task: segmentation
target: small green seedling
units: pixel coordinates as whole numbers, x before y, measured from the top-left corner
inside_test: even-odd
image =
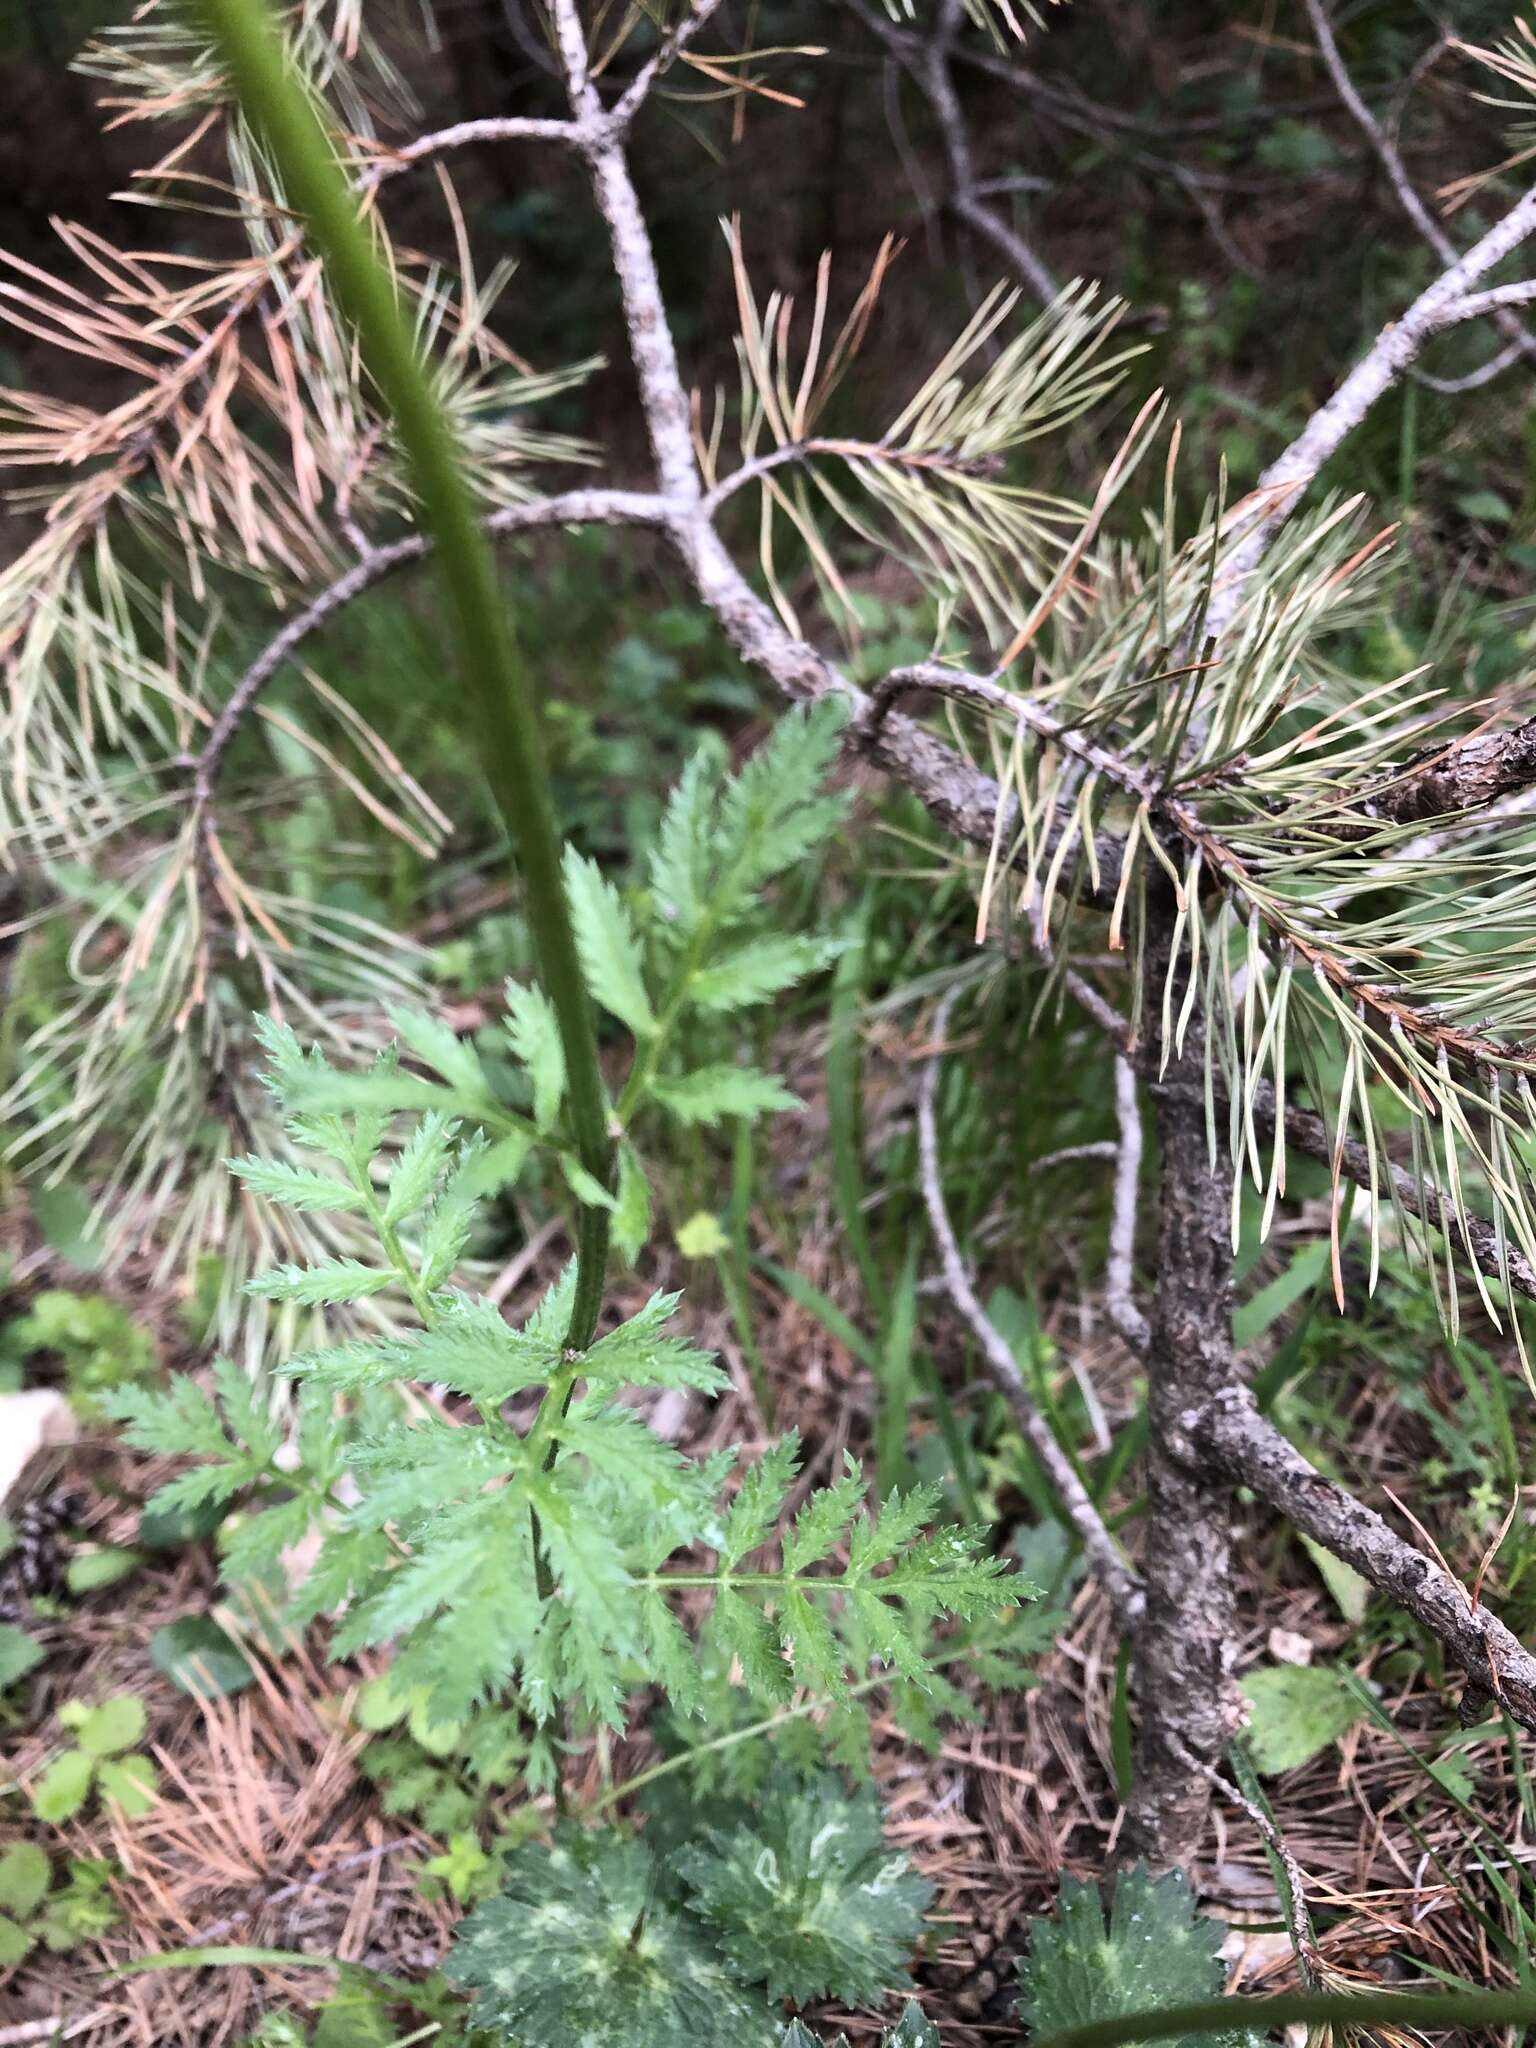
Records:
[[[110,1892],[111,1865],[98,1861],[71,1858],[68,1883],[52,1891],[53,1869],[47,1854],[35,1843],[19,1842],[0,1853],[0,1969],[8,1969],[22,1961],[38,1943],[58,1953],[108,1929],[119,1916]]]
[[[40,1646],[22,1630],[9,1624],[0,1624],[0,1694],[23,1679],[41,1660],[43,1653]]]
[[[40,1819],[55,1825],[70,1819],[84,1807],[93,1789],[131,1818],[149,1812],[157,1797],[155,1768],[148,1758],[126,1754],[144,1737],[145,1712],[142,1702],[131,1695],[115,1695],[93,1708],[78,1700],[67,1701],[59,1710],[59,1720],[77,1741],[54,1759],[32,1791],[33,1808]]]

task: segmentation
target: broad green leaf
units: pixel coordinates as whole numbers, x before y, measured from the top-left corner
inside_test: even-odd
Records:
[[[0,1912],[0,1969],[9,1969],[23,1961],[34,1945],[34,1935],[3,1912]]]
[[[42,1661],[43,1653],[41,1646],[19,1629],[8,1623],[0,1623],[0,1691],[14,1685]]]
[[[1363,1621],[1371,1595],[1370,1584],[1350,1566],[1304,1534],[1301,1541],[1319,1572],[1342,1616],[1355,1625]]]
[[[568,1825],[558,1829],[552,1849],[526,1847],[508,1858],[505,1892],[477,1907],[460,1925],[443,1970],[450,1982],[475,1992],[472,2022],[523,2048],[766,2048],[778,2042],[779,2029],[765,1998],[740,1989],[704,1932],[665,1898],[657,1868],[643,1843],[610,1832],[587,1835]]]
[[[868,1790],[851,1796],[836,1778],[826,1777],[809,1787],[780,1778],[755,1803],[751,1820],[701,1846],[686,1847],[675,1860],[696,1912],[707,1922],[739,1980],[765,1983],[770,1998],[800,2002],[827,1995],[849,2005],[877,2004],[892,1986],[904,1980],[932,1889],[884,1839],[878,1806]]]
[[[255,1675],[245,1654],[225,1632],[207,1616],[189,1614],[157,1630],[150,1641],[150,1662],[181,1690],[197,1697],[223,1697],[242,1691],[255,1682]]]
[[[95,1767],[92,1758],[79,1749],[69,1749],[54,1759],[32,1790],[33,1807],[39,1818],[51,1824],[59,1824],[79,1812],[89,1795]]]
[[[1360,1708],[1330,1666],[1275,1665],[1248,1672],[1239,1682],[1251,1710],[1244,1736],[1254,1768],[1264,1775],[1274,1775],[1300,1767],[1338,1738],[1360,1718]]]
[[[139,1756],[126,1756],[103,1761],[97,1771],[98,1785],[102,1797],[118,1807],[128,1819],[141,1817],[152,1809],[158,1798],[156,1769],[150,1759]]]
[[[130,1548],[104,1545],[81,1553],[70,1559],[65,1571],[65,1582],[69,1592],[77,1596],[112,1584],[132,1573],[144,1560],[144,1552]]]
[[[1019,2013],[1032,2034],[1043,2037],[1064,2028],[1208,2000],[1220,1994],[1225,1976],[1219,1955],[1225,1926],[1196,1912],[1186,1881],[1177,1872],[1154,1879],[1138,1864],[1118,1874],[1107,1925],[1098,1885],[1063,1877],[1055,1919],[1032,1918],[1030,1948],[1019,1964],[1022,1986]],[[1238,2005],[1230,2033],[1178,2037],[1176,2048],[1251,2048],[1253,2038],[1244,2027]]]
[[[92,1708],[77,1722],[75,1732],[79,1747],[92,1757],[102,1758],[115,1756],[133,1747],[142,1739],[146,1724],[144,1703],[134,1695],[122,1694],[112,1697]]]
[[[907,2003],[897,2027],[882,2035],[879,2048],[941,2048],[939,2031],[926,2017],[915,1999]],[[800,2020],[795,2020],[784,2030],[780,2048],[848,2048],[847,2037],[842,2035],[823,2043]]]
[[[29,1918],[47,1891],[51,1878],[51,1869],[48,1855],[35,1843],[21,1840],[0,1852],[0,1906],[5,1912],[22,1920]]]

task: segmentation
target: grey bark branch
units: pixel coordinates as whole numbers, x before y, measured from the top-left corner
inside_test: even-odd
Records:
[[[1373,801],[1372,808],[1379,816],[1399,822],[1440,820],[1478,810],[1536,784],[1536,721],[1535,717],[1508,731],[1479,733],[1433,751],[1422,767],[1408,771]]]
[[[1229,1388],[1181,1418],[1185,1435],[1232,1479],[1247,1486],[1294,1527],[1352,1567],[1424,1626],[1467,1674],[1474,1709],[1489,1695],[1526,1729],[1536,1733],[1536,1661],[1488,1608],[1473,1603],[1470,1592],[1343,1488],[1322,1476],[1256,1408],[1246,1390]]]
[[[1397,321],[1390,323],[1286,449],[1262,472],[1252,498],[1233,512],[1251,518],[1255,500],[1264,510],[1226,563],[1210,609],[1206,630],[1212,640],[1220,640],[1236,611],[1242,582],[1263,556],[1274,533],[1340,445],[1417,358],[1429,339],[1461,315],[1456,310],[1477,283],[1536,231],[1536,188],[1532,188],[1478,241],[1427,287]]]
[[[937,1088],[953,997],[943,998],[933,1020],[934,1051],[925,1064],[920,1079],[917,1104],[921,1178],[926,1209],[939,1255],[945,1291],[979,1343],[987,1374],[1009,1405],[1082,1542],[1085,1553],[1109,1595],[1122,1624],[1132,1624],[1143,1611],[1143,1593],[1070,1460],[1032,1398],[1010,1347],[986,1314],[969,1279],[943,1195],[936,1112]]]
[[[1444,264],[1455,265],[1460,254],[1446,231],[1426,206],[1408,174],[1400,152],[1364,102],[1341,56],[1323,0],[1304,0],[1318,47],[1337,93],[1377,157],[1406,216]],[[1536,360],[1536,339],[1506,307],[1499,309],[1497,323],[1508,344],[1493,361],[1501,369],[1522,355]],[[1483,381],[1496,372],[1488,364],[1472,375]]]

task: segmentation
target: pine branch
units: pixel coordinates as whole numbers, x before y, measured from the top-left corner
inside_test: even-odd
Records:
[[[1428,753],[1420,767],[1413,763],[1384,791],[1370,800],[1374,813],[1396,822],[1439,821],[1486,806],[1536,785],[1536,721],[1536,717],[1507,732],[1481,732]]]
[[[1458,263],[1460,252],[1421,198],[1408,173],[1399,150],[1363,100],[1340,53],[1324,0],[1304,0],[1319,50],[1340,99],[1379,160],[1402,209],[1421,236],[1446,266]],[[1493,309],[1499,331],[1505,336],[1506,347],[1487,365],[1473,375],[1481,382],[1490,380],[1496,363],[1501,370],[1519,357],[1536,358],[1536,337],[1515,318],[1511,307]],[[1446,383],[1441,379],[1435,388],[1446,390]]]
[[[1261,560],[1273,536],[1331,457],[1382,397],[1412,366],[1428,341],[1448,324],[1493,309],[1485,303],[1468,314],[1469,289],[1536,232],[1536,188],[1530,189],[1482,238],[1447,267],[1396,320],[1388,325],[1329,398],[1311,416],[1294,440],[1261,474],[1250,500],[1261,516],[1226,566],[1206,623],[1209,637],[1220,640],[1238,609],[1241,584]]]
[[[1233,1481],[1248,1486],[1293,1526],[1354,1569],[1424,1626],[1466,1672],[1470,1681],[1462,1717],[1472,1719],[1493,1700],[1530,1732],[1536,1733],[1536,1660],[1501,1622],[1448,1573],[1394,1533],[1383,1520],[1342,1487],[1322,1476],[1255,1407],[1247,1391],[1232,1387],[1180,1418],[1177,1429],[1192,1452],[1216,1460]]]

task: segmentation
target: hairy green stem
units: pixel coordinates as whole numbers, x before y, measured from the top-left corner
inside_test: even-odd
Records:
[[[260,130],[293,205],[303,215],[336,297],[355,330],[363,363],[377,386],[405,454],[449,597],[461,671],[467,684],[487,778],[506,824],[523,874],[526,911],[541,975],[558,1020],[567,1070],[572,1124],[581,1163],[605,1189],[611,1182],[614,1157],[592,1011],[582,975],[562,878],[561,843],[537,715],[490,549],[462,473],[460,451],[401,307],[395,281],[377,253],[324,129],[300,81],[293,75],[268,0],[199,0],[243,108]],[[583,1351],[595,1336],[609,1239],[608,1212],[582,1206],[577,1244],[578,1274],[567,1348]]]
[[[1471,2028],[1524,2027],[1536,2023],[1536,1991],[1458,1991],[1446,1993],[1416,1993],[1363,1989],[1354,1993],[1298,1993],[1252,1998],[1229,1996],[1212,2001],[1129,2014],[1068,2027],[1035,2038],[1030,2048],[1118,2048],[1203,2034],[1229,2038],[1237,2027],[1268,2032],[1292,2025],[1358,2027],[1392,2024],[1401,2029],[1448,2030],[1459,2036]]]

